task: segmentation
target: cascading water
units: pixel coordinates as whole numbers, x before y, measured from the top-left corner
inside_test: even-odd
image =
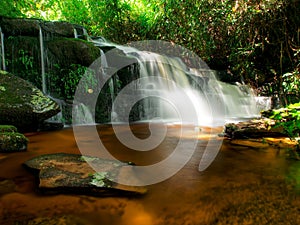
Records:
[[[160,54],[150,52],[138,51],[137,56],[140,68],[140,76],[144,78],[140,84],[139,90],[141,88],[143,96],[160,96],[154,98],[148,97],[143,100],[143,108],[144,116],[140,119],[145,120],[157,120],[177,122],[182,120],[178,117],[176,109],[167,99],[172,96],[179,100],[180,104],[185,105],[184,101],[180,102],[182,92],[179,88],[184,91],[195,105],[195,109],[197,110],[197,114],[201,116],[197,122],[198,124],[202,124],[209,119],[209,114],[211,114],[207,101],[198,94],[204,87],[198,86],[199,90],[192,88],[188,74],[188,69],[179,58],[172,58],[160,55]],[[168,82],[152,82],[153,78],[156,79],[156,76],[164,78]],[[207,109],[204,113],[205,108]]]
[[[44,43],[42,29],[43,28],[39,27],[39,38],[40,46],[41,62],[41,68],[42,84],[42,89],[43,93],[47,94],[46,78],[45,69],[44,52]]]
[[[153,120],[175,122],[180,121],[186,123],[195,122],[200,125],[218,126],[224,124],[224,122],[246,118],[259,117],[259,110],[256,104],[255,98],[250,88],[244,85],[233,85],[222,82],[216,79],[215,72],[207,68],[189,68],[181,59],[174,57],[170,57],[152,52],[139,50],[133,47],[123,46],[101,41],[94,41],[96,45],[104,47],[111,46],[120,50],[129,57],[134,57],[138,63],[141,81],[137,83],[136,88],[141,97],[139,112],[141,121],[155,121]],[[193,104],[196,111],[199,116],[198,121],[183,121],[178,117],[178,113],[176,109],[167,99],[171,97],[176,99],[179,104],[185,105],[184,100],[180,101],[182,92],[179,89],[183,90]],[[122,110],[123,105],[118,105],[115,109],[117,113]],[[156,82],[158,76],[169,82]],[[184,117],[189,119],[189,114]]]
[[[83,124],[86,125],[91,125],[95,124],[95,122],[93,116],[90,111],[90,110],[87,106],[82,103],[81,103],[74,105],[73,111],[74,109],[74,115],[76,115],[77,120],[82,121],[82,125]],[[81,124],[77,124],[77,125],[81,125]]]
[[[222,91],[222,95],[225,103],[226,117],[227,122],[232,121],[237,121],[243,119],[248,119],[259,116],[259,109],[256,103],[256,99],[252,91],[252,89],[245,85],[241,85],[241,84],[234,85],[218,81],[218,88]]]
[[[74,28],[74,38],[78,38],[79,37],[78,34],[77,30],[78,29]]]
[[[5,58],[5,54],[4,41],[4,35],[0,26],[0,35],[1,51],[1,63],[0,65],[2,65],[2,68],[0,67],[2,70],[6,70]]]

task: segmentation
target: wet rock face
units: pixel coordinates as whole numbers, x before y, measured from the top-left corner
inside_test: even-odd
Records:
[[[34,172],[38,172],[39,183],[39,190],[44,193],[58,194],[59,193],[67,193],[69,194],[73,193],[90,195],[107,196],[113,195],[144,194],[146,193],[146,189],[142,187],[125,186],[111,181],[110,178],[116,179],[134,166],[114,160],[102,159],[100,158],[75,154],[58,153],[56,154],[50,154],[38,156],[24,163],[25,167]],[[91,167],[90,163],[97,167],[97,172]]]
[[[51,36],[69,37],[72,38],[74,37],[74,29],[78,29],[79,31],[83,29],[83,27],[66,22],[52,21],[43,21],[38,19],[16,18],[12,18],[0,17],[0,26],[3,32],[7,36],[39,36],[40,27],[44,33],[51,34]]]
[[[28,36],[37,36],[39,33],[39,21],[41,20],[31,19],[26,19],[16,18],[14,19],[2,17],[0,19],[0,25],[3,33],[4,33],[8,36],[12,35],[15,36],[21,35]]]
[[[66,88],[74,92],[74,87],[69,87],[79,79],[84,74],[83,69],[90,66],[95,60],[99,58],[101,54],[99,48],[95,46],[92,42],[87,41],[87,32],[84,27],[66,22],[56,21],[46,21],[34,19],[18,18],[8,18],[0,16],[0,27],[3,34],[3,46],[5,66],[0,65],[0,68],[9,72],[30,82],[40,89],[42,89],[42,83],[47,89],[46,93],[57,98],[66,99],[70,98],[71,93],[66,93]],[[76,74],[76,78],[69,82],[69,75]],[[46,79],[42,80],[43,70]]]
[[[18,77],[4,71],[0,71],[0,124],[7,124],[16,126],[20,132],[33,131],[37,130],[40,123],[49,118],[57,114],[60,110],[59,105],[51,99],[46,96],[37,88],[28,82]]]

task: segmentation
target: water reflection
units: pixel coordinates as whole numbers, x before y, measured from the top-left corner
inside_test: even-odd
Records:
[[[30,141],[27,152],[4,154],[0,154],[1,169],[0,174],[0,212],[1,224],[27,224],[26,220],[47,221],[47,218],[67,218],[68,224],[89,224],[93,225],[104,224],[114,225],[157,224],[201,224],[205,225],[214,224],[300,224],[300,199],[290,181],[295,181],[299,190],[300,163],[296,161],[287,160],[284,151],[270,148],[259,149],[232,145],[228,142],[224,141],[221,149],[215,160],[209,168],[203,172],[198,172],[198,166],[201,155],[207,143],[205,132],[210,133],[209,128],[202,128],[203,136],[199,136],[199,142],[192,158],[185,167],[174,176],[163,182],[148,186],[149,192],[144,196],[139,198],[117,197],[108,197],[104,198],[85,195],[55,195],[47,196],[39,194],[36,190],[34,177],[20,165],[25,161],[37,155],[60,152],[79,153],[71,128],[51,133],[46,132],[27,135]],[[142,152],[130,151],[118,142],[110,125],[98,126],[99,135],[110,150],[119,160],[132,161],[142,165],[152,163],[165,157],[172,152],[172,148],[176,143],[178,132],[178,127],[174,126],[170,128],[165,142],[155,150],[148,152]],[[136,135],[146,137],[148,132],[145,125],[139,124],[130,128]],[[215,133],[221,132],[216,127]],[[91,141],[87,136],[87,141]]]

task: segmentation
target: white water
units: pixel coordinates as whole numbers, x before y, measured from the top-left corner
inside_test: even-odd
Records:
[[[217,83],[218,87],[221,91],[222,95],[225,105],[226,116],[225,118],[226,122],[243,120],[244,119],[250,119],[254,117],[259,117],[260,110],[257,105],[256,98],[251,88],[246,85],[242,85],[240,84],[234,85],[218,81]]]
[[[78,33],[76,28],[74,28],[74,38],[78,38]]]
[[[0,39],[1,43],[0,41],[1,45],[1,59],[2,63],[1,61],[2,66],[2,70],[6,70],[5,59],[5,55],[4,40],[4,35],[0,26]]]
[[[256,99],[256,102],[258,107],[260,111],[267,110],[268,110],[272,108],[272,97],[260,96],[258,96],[254,99]]]
[[[142,95],[147,96],[159,96],[155,98],[146,98],[143,103],[144,115],[141,119],[147,121],[160,120],[168,122],[198,123],[197,124],[211,123],[211,111],[207,100],[199,93],[204,90],[197,90],[192,88],[187,75],[189,71],[180,59],[163,56],[155,53],[140,51],[137,55],[140,68],[140,75],[143,79],[138,88],[142,91]],[[192,103],[196,111],[197,115],[202,115],[197,118],[193,118],[193,113],[188,110],[179,110],[187,105]],[[163,77],[163,80],[156,81],[157,77]],[[184,116],[180,114],[184,111]],[[191,102],[186,102],[186,100],[190,100]]]
[[[78,103],[80,104],[73,104],[73,116],[77,117],[72,119],[74,120],[72,121],[80,121],[80,123],[76,124],[72,124],[75,125],[94,125],[95,123],[93,116],[90,111],[90,110],[87,106],[82,103]]]
[[[218,126],[230,121],[238,121],[255,117],[259,117],[259,109],[257,106],[255,96],[250,88],[245,85],[233,85],[216,80],[215,72],[206,68],[189,68],[178,58],[164,56],[156,53],[145,51],[140,51],[132,47],[118,45],[100,41],[95,45],[104,46],[113,46],[124,52],[128,56],[136,58],[139,65],[141,81],[137,82],[135,86],[131,86],[131,88],[136,88],[141,96],[143,108],[140,112],[140,117],[141,121],[156,121],[171,122],[196,123],[200,125]],[[193,118],[193,114],[189,109],[188,104],[192,104],[198,116],[196,120]],[[157,77],[163,78],[166,82],[157,81]],[[122,107],[122,105],[115,109],[118,114]],[[188,101],[184,98],[183,93],[188,96]],[[179,109],[186,107],[186,110]],[[183,112],[184,116],[179,114]]]
[[[46,80],[45,69],[44,52],[44,44],[43,35],[41,27],[39,29],[39,37],[40,47],[41,63],[41,68],[42,84],[42,89],[43,93],[47,94],[47,89]]]

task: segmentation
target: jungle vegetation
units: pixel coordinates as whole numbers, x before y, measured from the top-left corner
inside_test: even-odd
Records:
[[[46,20],[62,20],[82,25],[86,27],[91,36],[102,36],[114,42],[122,44],[132,41],[145,40],[165,40],[182,46],[194,52],[200,57],[212,68],[223,72],[221,79],[229,82],[238,80],[251,85],[260,95],[279,96],[285,105],[299,101],[300,93],[300,4],[300,0],[180,0],[67,0],[63,1],[53,0],[3,0],[0,6],[0,16],[16,17],[39,18]]]

